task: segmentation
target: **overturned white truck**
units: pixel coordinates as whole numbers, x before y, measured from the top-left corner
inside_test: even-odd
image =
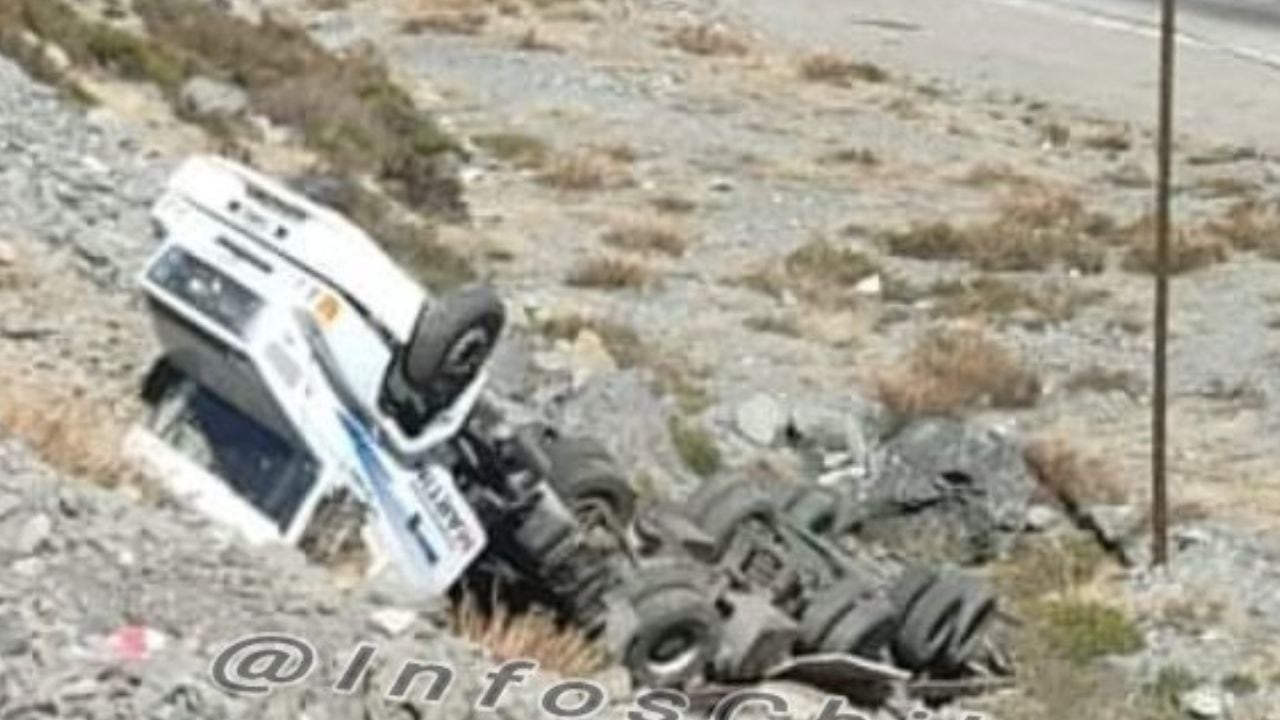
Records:
[[[152,210],[159,245],[140,278],[163,351],[142,385],[151,416],[129,436],[130,449],[181,499],[254,541],[294,543],[319,562],[359,554],[367,572],[393,571],[429,596],[482,588],[480,595],[518,606],[541,605],[603,639],[643,685],[676,687],[786,675],[806,678],[847,694],[912,686],[925,693],[1006,670],[986,635],[997,611],[995,598],[978,584],[954,574],[914,570],[893,578],[852,558],[832,537],[835,499],[818,488],[781,504],[746,482],[709,482],[677,510],[638,506],[628,482],[598,441],[563,436],[545,424],[511,425],[486,396],[486,366],[504,326],[503,306],[492,291],[479,285],[432,297],[385,255],[370,237],[331,208],[242,166],[215,157],[196,157],[178,169]]]

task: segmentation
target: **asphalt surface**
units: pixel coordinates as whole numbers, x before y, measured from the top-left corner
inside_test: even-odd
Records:
[[[725,4],[766,25],[799,47],[832,47],[981,92],[1014,93],[1064,104],[1082,111],[1150,127],[1155,114],[1158,0],[807,0],[801,4],[771,0],[726,0]],[[1280,2],[1274,0],[1181,0],[1176,121],[1181,132],[1212,141],[1280,150]]]

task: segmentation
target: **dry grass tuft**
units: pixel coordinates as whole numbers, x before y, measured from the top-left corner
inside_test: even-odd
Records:
[[[1121,478],[1103,458],[1084,454],[1071,440],[1060,434],[1054,434],[1033,439],[1026,444],[1025,456],[1041,487],[1065,507],[1074,512],[1089,505],[1100,504],[1118,504],[1128,501],[1128,493]]]
[[[1183,274],[1224,262],[1229,258],[1230,248],[1223,238],[1200,227],[1174,227],[1170,237],[1169,270],[1172,274]],[[1116,237],[1128,245],[1122,261],[1122,268],[1133,272],[1154,273],[1157,264],[1154,223],[1152,216],[1145,216],[1118,231]]]
[[[739,34],[720,24],[705,23],[679,28],[672,34],[669,41],[670,45],[686,53],[703,56],[729,56],[738,57],[746,55],[750,50],[750,44]]]
[[[934,314],[943,317],[983,317],[990,318],[1018,313],[1030,313],[1045,321],[1058,323],[1072,320],[1081,309],[1101,301],[1107,296],[1106,291],[1100,290],[1091,292],[1076,288],[1054,285],[1029,289],[1018,283],[995,276],[985,275],[962,281],[941,281],[923,293],[935,301]]]
[[[668,215],[688,215],[697,211],[699,206],[695,200],[674,194],[664,194],[651,199],[650,203],[658,212]]]
[[[881,372],[875,379],[877,395],[889,410],[902,417],[955,414],[967,409],[985,405],[1001,408],[1028,408],[1040,398],[1041,383],[1037,374],[1026,366],[1014,353],[976,328],[965,326],[936,328],[925,334],[894,369]]]
[[[545,166],[552,153],[550,146],[543,140],[532,135],[515,132],[494,132],[473,137],[472,141],[478,146],[498,159],[523,169],[537,169]]]
[[[854,165],[869,168],[879,166],[882,162],[880,157],[872,149],[860,147],[848,147],[825,154],[819,160],[822,164],[833,165]]]
[[[515,44],[517,49],[528,52],[539,52],[556,53],[565,51],[564,46],[548,37],[543,30],[537,27],[529,27],[517,40]]]
[[[538,180],[545,185],[560,190],[580,192],[602,190],[627,184],[631,179],[625,165],[604,152],[585,150],[556,155],[546,160]]]
[[[747,318],[742,322],[747,329],[757,332],[793,338],[801,337],[803,333],[799,323],[795,317],[769,314],[770,315],[754,315]]]
[[[987,271],[1023,271],[1044,270],[1057,263],[1087,273],[1100,272],[1105,266],[1105,256],[1099,240],[1111,229],[1108,217],[1086,212],[1080,200],[1072,193],[1034,186],[1004,199],[998,204],[996,218],[962,227],[945,222],[934,222],[914,225],[904,230],[883,232],[880,237],[891,253],[912,258],[936,260],[963,260]]]
[[[1073,393],[1087,392],[1096,393],[1107,393],[1122,392],[1132,399],[1140,399],[1146,393],[1146,381],[1141,375],[1130,370],[1109,368],[1098,365],[1091,365],[1072,374],[1062,386],[1065,391]]]
[[[780,263],[776,262],[743,275],[738,281],[741,285],[774,297],[781,297],[787,293],[793,293],[809,301],[821,304],[846,302],[853,297],[852,291],[859,282],[879,272],[879,266],[874,259],[857,250],[839,245],[824,237],[816,237],[785,256]]]
[[[1023,691],[994,708],[1000,714],[1032,720],[1066,720],[1081,697],[1089,697],[1093,716],[1106,719],[1139,718],[1146,720],[1171,720],[1178,715],[1155,714],[1144,698],[1136,698],[1124,678],[1092,662],[1103,655],[1128,653],[1142,646],[1137,624],[1119,607],[1099,602],[1089,590],[1107,565],[1106,555],[1096,543],[1082,535],[1057,538],[1037,538],[1035,542],[1022,542],[1012,557],[995,568],[994,578],[1003,598],[1012,605],[1011,609],[1026,621],[1013,635],[1011,644]]]
[[[589,639],[584,632],[557,619],[552,613],[536,609],[516,615],[499,603],[491,612],[483,612],[474,600],[469,597],[454,606],[449,619],[450,628],[456,634],[476,644],[498,661],[529,659],[538,661],[540,668],[568,677],[591,677],[606,668],[610,660],[608,653],[598,644]]]
[[[414,34],[430,32],[472,36],[479,35],[489,23],[489,15],[483,11],[467,10],[441,11],[428,13],[408,19],[402,25],[402,30],[407,33]]]
[[[430,115],[418,109],[410,93],[393,81],[385,65],[371,53],[334,54],[315,42],[304,29],[268,17],[258,24],[195,0],[137,0],[133,6],[144,22],[152,39],[180,59],[185,76],[200,73],[236,82],[248,92],[253,110],[278,124],[298,130],[308,146],[320,153],[330,164],[347,172],[374,174],[412,207],[453,215],[464,214],[460,183],[445,156],[457,148],[456,142],[438,126]]]
[[[1273,201],[1269,202],[1250,198],[1233,203],[1220,217],[1206,223],[1205,230],[1229,242],[1235,249],[1245,251],[1257,251],[1266,258],[1280,259],[1280,203]]]
[[[584,330],[591,331],[600,337],[608,350],[620,367],[627,368],[646,364],[651,359],[647,350],[648,346],[632,326],[605,318],[575,314],[546,318],[537,323],[536,328],[541,334],[550,339],[572,341]]]
[[[609,290],[638,289],[646,287],[653,279],[653,272],[649,267],[634,260],[618,257],[598,257],[582,261],[573,268],[566,279],[566,283],[574,287]]]
[[[677,452],[686,466],[696,474],[704,478],[713,476],[720,470],[723,464],[722,454],[713,436],[703,428],[678,417],[672,417],[669,423],[669,432]]]
[[[233,150],[256,134],[245,118],[195,114],[181,100],[181,87],[192,76],[207,76],[240,86],[247,93],[251,112],[293,130],[332,167],[348,173],[374,175],[411,207],[457,217],[465,215],[461,185],[449,157],[457,146],[428,113],[419,110],[408,92],[393,81],[384,64],[369,52],[334,54],[315,42],[305,29],[267,16],[259,24],[198,0],[136,0],[131,4],[147,33],[138,33],[82,14],[64,0],[5,0],[0,3],[0,52],[22,55],[22,47],[52,44],[62,49],[75,67],[68,77],[88,71],[154,84],[181,116],[198,123]]]
[[[688,235],[674,224],[660,218],[635,216],[614,225],[602,235],[602,241],[607,245],[624,250],[644,252],[656,252],[675,257],[683,256],[690,243]]]
[[[0,384],[3,389],[0,405],[0,429],[15,436],[33,449],[48,464],[64,473],[89,480],[102,486],[114,487],[137,476],[137,471],[121,457],[124,424],[112,411],[110,404],[50,382],[39,382],[28,377],[6,376]]]
[[[1036,182],[1031,176],[1018,170],[1008,163],[1000,163],[982,162],[975,165],[958,178],[960,183],[975,187],[990,187],[1001,186],[1016,187],[1020,186],[1025,187],[1032,185]]]
[[[816,238],[790,253],[782,263],[788,276],[799,281],[826,287],[843,287],[850,286],[876,273],[879,268],[876,262],[865,254],[853,249],[839,246],[824,238]]]
[[[1130,130],[1126,127],[1117,126],[1088,135],[1082,139],[1082,143],[1085,147],[1095,150],[1112,153],[1119,153],[1126,152],[1132,148],[1133,144]]]
[[[856,61],[831,52],[819,52],[808,55],[800,61],[799,68],[800,76],[807,81],[827,84],[842,87],[849,87],[858,82],[880,83],[886,81],[890,75],[883,68],[873,63]]]

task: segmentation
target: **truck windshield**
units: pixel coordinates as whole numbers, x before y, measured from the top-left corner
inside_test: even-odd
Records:
[[[286,531],[315,482],[317,466],[312,458],[263,425],[207,390],[195,385],[189,385],[185,391],[169,400],[179,405],[161,410],[157,431],[170,444],[197,463],[226,482],[239,496],[273,521],[282,532]]]

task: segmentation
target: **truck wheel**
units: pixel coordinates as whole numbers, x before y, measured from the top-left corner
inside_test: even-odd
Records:
[[[954,579],[962,598],[962,604],[952,623],[954,629],[949,643],[944,649],[940,658],[941,670],[946,673],[958,672],[975,657],[984,639],[987,627],[995,616],[997,609],[997,600],[992,592],[974,580],[958,577]]]
[[[500,299],[493,289],[482,285],[472,285],[460,289],[424,306],[407,346],[403,367],[406,380],[418,389],[435,386],[442,381],[460,388],[474,378],[495,348],[505,321],[505,310]]]
[[[819,591],[801,615],[800,639],[805,651],[820,651],[824,639],[834,624],[863,598],[873,592],[874,587],[858,577],[848,577],[832,585]]]
[[[871,659],[878,659],[893,639],[898,626],[898,615],[890,602],[881,595],[867,598],[851,607],[825,634],[819,647],[823,652],[843,653]]]
[[[688,515],[714,541],[714,559],[720,559],[742,524],[751,520],[758,520],[771,525],[776,518],[776,509],[773,501],[756,487],[748,483],[730,480],[709,481],[697,489],[687,501]]]
[[[623,652],[624,662],[641,685],[652,687],[677,687],[695,678],[710,664],[719,646],[722,628],[721,619],[704,588],[689,585],[672,584],[653,588],[632,601],[638,623]]]
[[[901,615],[905,617],[911,606],[938,578],[938,573],[933,570],[921,567],[910,567],[898,579],[889,591],[889,598],[891,602]]]
[[[818,486],[801,486],[787,500],[784,507],[786,517],[800,527],[816,535],[829,538],[837,536],[847,530],[848,515],[846,503],[839,493],[830,489]]]
[[[955,629],[954,622],[964,605],[964,588],[953,582],[953,578],[939,577],[906,610],[900,630],[893,644],[894,653],[900,662],[910,670],[917,671],[932,669],[952,641]]]
[[[620,525],[625,526],[633,520],[637,494],[620,471],[603,445],[590,438],[568,437],[556,437],[543,445],[550,467],[550,484],[565,503],[577,513],[589,513],[598,509],[606,509]]]
[[[533,558],[544,559],[551,555],[553,550],[564,543],[575,532],[572,520],[566,517],[561,517],[537,508],[526,517],[515,531],[514,539]]]

